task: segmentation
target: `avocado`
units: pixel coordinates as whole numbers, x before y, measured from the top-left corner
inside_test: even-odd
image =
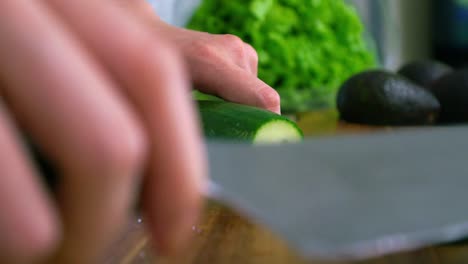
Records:
[[[430,89],[430,85],[436,80],[445,75],[453,71],[451,67],[440,62],[428,60],[426,61],[415,61],[407,64],[402,67],[398,72],[398,74],[402,75],[419,85],[425,88]]]
[[[441,105],[441,109],[439,123],[453,123],[468,122],[468,69],[461,69],[444,76],[432,84],[431,89],[433,93],[438,99]]]
[[[417,125],[426,125],[434,123],[437,118],[440,107],[438,100],[428,91],[405,78],[396,74],[381,70],[372,70],[357,74],[346,81],[340,88],[337,98],[337,105],[341,119],[348,122],[373,125],[390,125],[394,126]]]

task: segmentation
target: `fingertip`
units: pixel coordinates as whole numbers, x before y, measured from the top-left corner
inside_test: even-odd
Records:
[[[198,222],[204,201],[203,194],[206,188],[206,170],[203,162],[197,162],[198,164],[190,169],[193,173],[192,177],[185,179],[183,183],[176,184],[171,187],[167,185],[163,188],[164,184],[160,184],[158,189],[153,189],[152,194],[147,188],[144,193],[145,211],[148,217],[149,228],[153,238],[155,248],[158,253],[163,256],[175,256],[187,248],[192,238],[193,232],[193,228]]]
[[[174,256],[186,249],[193,237],[193,228],[198,221],[200,214],[200,205],[198,204],[192,206],[190,209],[186,208],[172,215],[172,217],[164,217],[165,221],[158,221],[158,223],[152,227],[152,231],[154,239],[154,245],[158,255],[165,256]]]
[[[24,230],[26,236],[28,241],[22,241],[26,243],[23,249],[32,256],[36,256],[40,258],[48,257],[58,248],[61,237],[61,230],[59,227],[58,219],[52,215],[46,215],[43,220],[39,220],[36,215],[35,225],[34,223],[31,230]]]
[[[278,114],[281,114],[280,100],[280,97],[277,91],[270,87],[264,87],[259,91],[261,106],[262,107]]]
[[[58,247],[61,237],[61,231],[59,227],[58,220],[54,215],[41,212],[36,212],[33,221],[31,218],[25,219],[16,219],[18,220],[6,234],[6,239],[10,244],[4,244],[4,240],[0,243],[3,250],[8,250],[10,255],[13,259],[20,260],[46,259],[51,256]]]

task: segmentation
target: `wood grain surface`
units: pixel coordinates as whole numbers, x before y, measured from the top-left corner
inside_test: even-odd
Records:
[[[121,241],[118,241],[109,254],[106,263],[112,264],[175,263],[190,264],[194,263],[199,264],[213,263],[226,264],[261,264],[265,263],[276,264],[282,263],[299,264],[307,263],[316,264],[416,264],[463,264],[468,263],[468,243],[461,242],[448,245],[439,245],[410,252],[406,252],[358,262],[326,262],[319,260],[303,260],[281,240],[265,228],[249,221],[235,212],[216,203],[208,201],[199,224],[193,227],[193,239],[188,249],[178,256],[168,258],[158,257],[156,253],[152,251],[150,241],[144,227],[144,223],[132,223]],[[354,133],[374,133],[378,131],[392,132],[395,128],[369,127],[342,123],[337,121],[337,114],[333,111],[318,112],[299,114],[297,118],[298,123],[307,137],[315,137]]]

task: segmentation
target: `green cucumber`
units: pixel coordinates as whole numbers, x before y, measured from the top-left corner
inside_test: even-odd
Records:
[[[195,100],[202,101],[225,101],[221,98],[213,95],[203,93],[197,90],[193,90],[192,92],[192,96]]]
[[[198,101],[198,107],[200,114],[205,137],[209,139],[242,141],[257,144],[295,142],[302,140],[303,134],[300,128],[292,121],[287,118],[269,111],[260,109],[253,107],[226,102],[208,101]]]

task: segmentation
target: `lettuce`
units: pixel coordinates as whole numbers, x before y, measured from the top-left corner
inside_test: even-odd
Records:
[[[376,56],[365,36],[364,27],[354,7],[341,0],[204,0],[189,22],[188,28],[219,34],[235,34],[251,45],[257,50],[259,57],[259,77],[278,91],[281,97],[283,111],[290,112],[304,111],[315,108],[334,107],[336,94],[341,83],[352,75],[363,70],[376,66]]]

